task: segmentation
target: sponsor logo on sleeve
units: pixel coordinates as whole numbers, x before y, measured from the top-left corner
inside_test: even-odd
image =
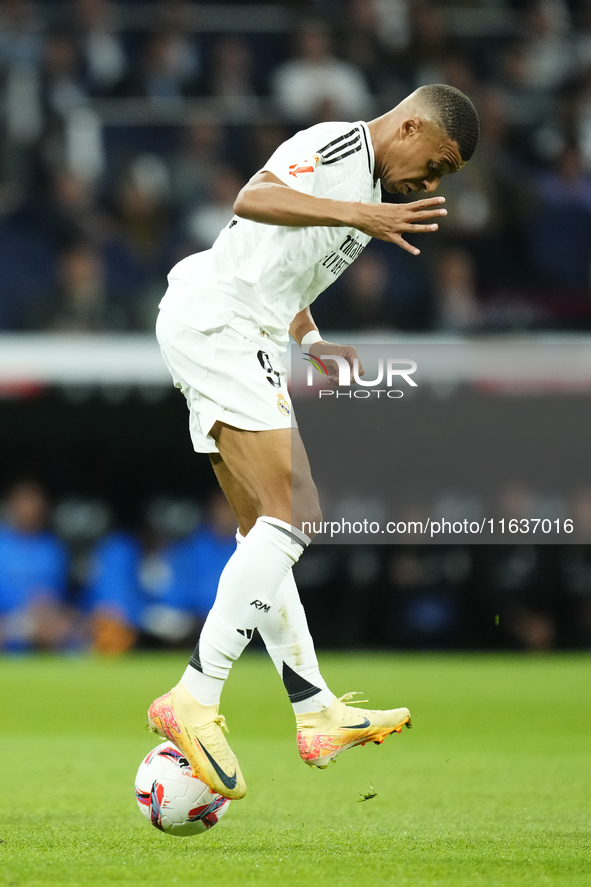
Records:
[[[297,178],[299,174],[315,172],[316,166],[320,159],[319,155],[314,155],[312,160],[305,160],[300,164],[294,164],[289,166],[289,174]]]

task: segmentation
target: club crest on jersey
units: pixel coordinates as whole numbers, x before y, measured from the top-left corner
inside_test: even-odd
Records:
[[[297,178],[298,174],[305,173],[315,172],[316,165],[321,161],[319,155],[314,155],[311,161],[306,159],[300,164],[294,164],[289,166],[289,174]]]
[[[282,414],[286,416],[290,416],[291,412],[289,405],[283,394],[277,394],[277,406],[279,410]]]

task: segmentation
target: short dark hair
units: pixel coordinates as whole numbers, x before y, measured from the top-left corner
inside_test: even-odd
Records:
[[[458,144],[462,160],[467,162],[473,155],[478,142],[480,131],[479,117],[475,107],[471,100],[457,88],[444,84],[433,84],[424,86],[419,89],[420,96],[432,112],[437,123],[450,139]]]

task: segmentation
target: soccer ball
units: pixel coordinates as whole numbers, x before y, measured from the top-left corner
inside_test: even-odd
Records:
[[[135,792],[139,809],[147,821],[160,830],[172,835],[183,836],[201,834],[214,826],[227,810],[230,801],[219,794],[210,790],[208,786],[193,776],[189,762],[172,742],[167,741],[154,748],[141,763],[135,781]]]

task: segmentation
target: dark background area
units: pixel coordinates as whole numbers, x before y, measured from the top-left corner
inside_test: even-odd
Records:
[[[449,214],[437,235],[420,239],[420,261],[390,245],[374,242],[312,309],[325,335],[417,333],[460,337],[582,335],[591,330],[591,3],[580,0],[441,0],[302,0],[257,4],[138,2],[1,0],[0,5],[0,351],[5,342],[39,333],[95,337],[143,332],[150,337],[170,266],[192,252],[207,248],[231,217],[235,193],[292,132],[320,121],[373,119],[423,83],[448,82],[471,96],[481,114],[482,134],[478,152],[465,170],[441,183]],[[202,591],[206,560],[213,573],[228,555],[233,537],[216,497],[208,460],[191,452],[184,401],[174,390],[76,384],[45,389],[33,380],[0,383],[0,494],[5,498],[0,530],[0,648],[93,649],[114,653],[136,645],[188,645],[203,617],[206,595],[193,610],[168,597],[178,544],[187,539],[202,559],[191,574]],[[528,543],[512,546],[314,546],[296,567],[314,636],[321,646],[547,649],[591,645],[591,559],[587,545],[537,547]],[[42,560],[39,546],[61,564],[57,597],[36,610],[14,590],[31,565]],[[14,488],[23,480],[28,485],[15,505]]]
[[[552,534],[545,542],[591,542],[591,527],[583,517],[580,504],[583,498],[591,503],[591,472],[588,455],[591,450],[591,399],[588,394],[556,393],[509,395],[465,384],[451,386],[444,396],[430,385],[406,391],[403,398],[388,401],[384,395],[364,398],[293,397],[299,427],[306,444],[313,474],[322,490],[325,520],[376,520],[383,527],[387,521],[431,520],[470,521],[495,520],[492,537],[486,523],[480,539],[493,544],[507,541],[509,519],[536,518],[563,524],[568,517],[573,521],[573,533]],[[348,544],[356,541],[392,543],[392,537],[374,537],[367,531],[362,541],[350,533],[336,540]],[[467,534],[458,541],[473,543],[479,540]],[[499,531],[499,520],[505,518],[505,537]],[[533,533],[521,541],[538,542]]]
[[[523,649],[582,648],[591,644],[591,547],[583,544],[561,545],[535,545],[531,539],[502,545],[393,545],[313,545],[294,570],[316,642],[322,647],[414,648],[425,649]],[[73,556],[67,599],[76,606],[83,597],[92,550],[98,538],[115,529],[138,534],[144,544],[143,563],[166,562],[170,546],[193,529],[194,519],[176,521],[165,516],[173,503],[192,501],[203,506],[216,487],[207,456],[193,453],[187,431],[188,414],[182,395],[173,389],[147,393],[137,389],[105,389],[53,387],[29,397],[1,402],[0,482],[5,490],[20,477],[41,479],[49,494],[54,514],[62,515],[53,525],[68,542]],[[139,620],[133,642],[147,648],[184,644],[184,638],[166,638],[147,629]],[[107,516],[96,532],[88,513],[80,512],[85,502],[91,513],[101,503]],[[154,507],[164,520],[154,520]],[[202,522],[207,524],[207,512],[202,510]],[[64,504],[75,511],[69,518]]]

